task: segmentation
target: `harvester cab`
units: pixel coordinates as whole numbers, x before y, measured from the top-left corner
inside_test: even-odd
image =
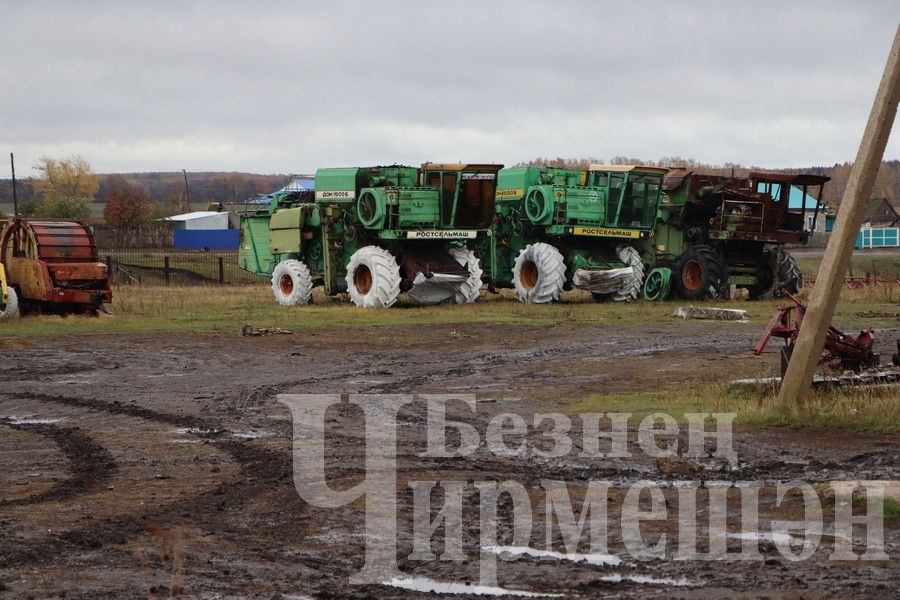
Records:
[[[805,243],[811,233],[816,230],[820,212],[824,206],[821,202],[824,184],[831,179],[826,176],[803,174],[798,175],[751,172],[749,176],[752,190],[762,195],[762,202],[766,205],[767,209],[762,222],[761,233],[769,239],[783,243]]]
[[[500,173],[497,194],[497,221],[492,246],[490,275],[493,287],[514,287],[519,300],[525,303],[544,303],[556,300],[563,289],[578,288],[591,292],[595,299],[625,302],[636,299],[641,288],[644,270],[640,254],[632,244],[652,237],[665,169],[632,165],[592,165],[586,170],[528,167],[505,169]]]

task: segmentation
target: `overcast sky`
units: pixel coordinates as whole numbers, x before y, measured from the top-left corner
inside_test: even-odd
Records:
[[[715,163],[728,161],[772,167],[824,165],[853,160],[900,16],[900,1],[729,2],[447,1],[339,2],[52,2],[0,0],[0,151],[14,151],[22,177],[39,156],[83,155],[100,172],[163,170],[232,170],[262,172],[308,172],[322,166],[453,161],[514,163],[536,157],[682,156]],[[885,158],[900,158],[900,136],[893,135]],[[0,177],[9,177],[9,166],[0,160]]]

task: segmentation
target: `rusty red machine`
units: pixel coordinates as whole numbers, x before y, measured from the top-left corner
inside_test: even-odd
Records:
[[[864,330],[856,337],[842,332],[831,325],[827,331],[822,355],[819,360],[819,365],[827,364],[832,367],[857,371],[879,366],[880,356],[874,350],[875,335],[873,329]],[[794,302],[794,306],[788,305],[777,308],[772,318],[754,347],[754,354],[760,355],[772,337],[784,338],[786,344],[781,351],[781,372],[784,377],[807,307],[786,289],[781,292]]]
[[[0,234],[0,262],[5,268],[8,286],[14,288],[22,308],[47,312],[96,313],[104,303],[110,303],[112,296],[109,285],[107,265],[100,261],[93,234],[89,226],[82,221],[62,220],[32,220],[13,218],[6,222]]]

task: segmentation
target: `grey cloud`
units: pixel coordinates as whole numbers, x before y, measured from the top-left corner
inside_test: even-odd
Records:
[[[853,158],[897,23],[900,9],[892,2],[680,2],[496,1],[440,3],[408,2],[163,3],[9,3],[0,26],[0,50],[7,59],[0,66],[0,146],[29,157],[80,152],[100,170],[196,169],[274,171],[302,171],[330,165],[426,160],[492,160],[510,163],[540,155],[644,156],[674,155],[775,166],[826,164]],[[898,142],[892,139],[886,156],[898,158]]]

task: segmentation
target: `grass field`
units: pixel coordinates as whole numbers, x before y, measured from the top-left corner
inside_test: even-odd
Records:
[[[674,307],[686,302],[595,304],[586,293],[574,292],[564,294],[564,302],[548,305],[521,305],[506,290],[500,295],[484,294],[476,304],[422,307],[401,299],[395,307],[387,310],[360,309],[349,304],[346,296],[328,297],[319,289],[315,290],[311,306],[282,307],[275,304],[268,285],[262,280],[258,285],[228,286],[114,286],[112,316],[86,317],[32,316],[1,323],[0,335],[12,336],[81,333],[152,332],[156,331],[235,332],[244,324],[300,329],[338,327],[385,327],[401,325],[471,323],[499,324],[503,323],[574,327],[583,324],[604,324],[677,323],[690,328],[690,322],[671,318]],[[845,327],[897,327],[900,287],[886,286],[877,288],[844,291],[834,322]],[[779,301],[735,301],[715,301],[710,305],[747,309],[753,327],[760,328],[768,321]]]
[[[262,283],[251,286],[119,286],[114,289],[113,316],[87,317],[32,316],[0,323],[0,337],[7,336],[7,344],[15,344],[15,336],[157,332],[210,332],[237,335],[244,323],[259,327],[273,326],[292,329],[333,329],[386,328],[397,325],[464,324],[504,324],[575,329],[582,326],[661,324],[687,333],[697,322],[672,318],[673,307],[682,303],[596,304],[584,293],[566,293],[563,302],[550,305],[521,305],[507,291],[500,295],[487,294],[474,305],[415,306],[405,301],[388,310],[359,309],[349,304],[345,297],[329,298],[317,288],[312,306],[282,307],[275,305],[269,287]],[[698,375],[660,390],[627,393],[599,394],[568,400],[573,411],[606,411],[633,412],[635,420],[654,412],[737,412],[737,423],[759,426],[804,426],[881,431],[900,431],[900,396],[896,389],[851,388],[816,393],[806,410],[778,408],[772,389],[756,392],[730,389],[716,374]],[[900,288],[890,286],[866,290],[846,289],[834,322],[849,329],[859,327],[897,327],[900,322],[898,307]],[[750,322],[733,326],[760,331],[780,301],[751,302],[738,300],[711,303],[748,310]]]
[[[772,427],[816,427],[835,429],[892,432],[900,431],[900,396],[897,386],[883,387],[849,387],[815,391],[804,408],[779,406],[775,388],[758,391],[732,387],[719,381],[700,381],[653,392],[638,392],[623,394],[597,394],[570,400],[573,412],[626,412],[634,414],[631,420],[635,426],[647,415],[659,412],[674,415],[695,412],[724,413],[737,413],[736,424]]]
[[[851,263],[846,277],[863,278],[870,276],[874,279],[894,281],[900,280],[900,249],[895,256],[875,255],[867,255],[858,252],[851,257]],[[821,258],[799,258],[797,261],[805,281],[814,281],[821,263]]]
[[[566,293],[561,303],[546,305],[521,305],[508,290],[501,295],[485,294],[475,305],[416,306],[405,300],[389,310],[360,309],[350,305],[345,296],[326,297],[320,288],[315,290],[313,305],[296,307],[277,306],[265,281],[255,285],[227,286],[116,286],[113,291],[112,315],[93,317],[29,316],[0,323],[0,336],[8,347],[26,336],[190,332],[220,333],[235,337],[245,323],[257,327],[279,327],[297,330],[312,329],[351,330],[409,325],[458,324],[508,324],[512,326],[539,326],[574,330],[586,326],[638,326],[644,324],[666,325],[667,331],[684,331],[687,336],[697,322],[672,318],[673,308],[682,302],[615,304],[597,304],[585,292]],[[657,411],[678,414],[694,411],[738,413],[738,423],[759,426],[812,426],[833,429],[900,430],[900,398],[896,386],[887,390],[860,388],[817,393],[808,408],[784,410],[775,404],[773,390],[754,392],[732,390],[723,382],[721,372],[673,382],[671,387],[642,392],[601,394],[567,400],[573,411],[617,411],[634,413],[636,419]],[[850,330],[863,327],[896,328],[900,322],[900,287],[889,286],[867,289],[845,289],[834,322]],[[756,333],[767,323],[779,301],[734,301],[714,301],[711,305],[746,309],[751,322],[726,324]]]

